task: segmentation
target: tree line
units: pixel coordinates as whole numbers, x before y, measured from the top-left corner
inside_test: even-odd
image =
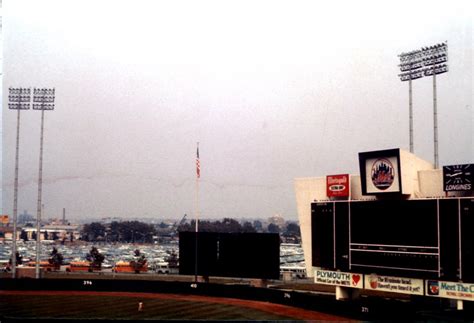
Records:
[[[291,235],[300,236],[300,232],[299,225],[293,222],[287,223],[285,227],[282,228],[273,223],[268,224],[265,228],[261,222],[257,220],[252,223],[246,220],[242,225],[234,219],[229,218],[225,218],[221,221],[213,221],[199,220],[199,232],[222,232],[226,233],[239,232],[259,232],[280,233],[283,235]],[[189,223],[185,223],[178,228],[178,231],[195,231],[195,220],[193,220]]]
[[[254,226],[248,221],[241,224],[234,219],[229,218],[225,218],[221,221],[217,220],[218,221],[199,220],[199,232],[222,232],[226,233],[235,232],[257,232]],[[195,219],[189,222],[191,223],[186,223],[178,227],[178,231],[183,232],[195,231]]]
[[[138,221],[127,221],[119,222],[115,221],[108,225],[105,225],[99,222],[94,222],[85,224],[81,232],[82,240],[87,241],[91,241],[139,243],[153,243],[153,237],[163,232],[156,229],[153,225]],[[226,233],[239,232],[249,233],[262,232],[279,233],[283,236],[300,236],[300,230],[298,224],[290,221],[283,229],[273,223],[263,227],[261,222],[257,220],[252,223],[248,221],[241,223],[234,219],[228,218],[214,221],[204,220],[199,220],[199,232],[222,232]],[[168,230],[175,230],[179,232],[187,232],[195,230],[195,219],[177,227],[172,227]],[[162,230],[164,226],[159,225]]]
[[[153,243],[153,237],[156,233],[156,229],[153,225],[137,221],[126,221],[120,222],[114,221],[108,227],[99,222],[93,222],[89,224],[85,224],[81,232],[82,240],[87,241],[121,242],[133,243],[137,242],[142,243]]]

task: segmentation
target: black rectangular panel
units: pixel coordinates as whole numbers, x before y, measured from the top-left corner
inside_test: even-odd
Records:
[[[461,264],[462,272],[461,273],[463,282],[474,283],[474,214],[474,199],[461,199],[461,211],[460,209],[461,215]]]
[[[198,233],[196,238],[196,232],[180,232],[179,235],[179,273],[182,275],[192,275],[209,276],[214,275],[214,272],[218,266],[217,259],[218,233]],[[197,243],[197,259],[196,256],[196,241]],[[197,269],[196,266],[196,261],[197,263]]]
[[[220,234],[218,262],[219,264],[219,275],[226,277],[242,277],[249,278],[278,279],[280,274],[279,269],[280,260],[279,249],[279,234],[245,233],[230,233],[228,234]]]
[[[374,200],[376,201],[351,202],[351,243],[386,245],[421,246],[438,247],[437,219],[437,200]]]
[[[180,258],[179,273],[183,275],[194,275],[196,272],[196,262],[197,264],[197,275],[204,276],[239,277],[246,278],[279,279],[280,251],[280,241],[279,234],[273,233],[221,233],[199,232],[196,240],[196,233],[192,232],[180,232],[179,238]],[[196,257],[196,241],[198,252]]]
[[[336,202],[335,205],[335,241],[336,263],[336,268],[342,271],[349,271],[349,202]]]
[[[334,206],[334,202],[328,203],[312,203],[312,266],[330,269],[334,269],[335,266],[334,261],[334,221],[333,216]]]
[[[371,272],[398,276],[415,277],[437,278],[439,274],[438,219],[437,210],[437,200],[377,200],[375,201],[351,202],[350,209],[351,240],[350,245],[350,267],[352,271]]]
[[[438,278],[438,257],[435,255],[421,253],[417,252],[409,253],[388,250],[384,251],[378,250],[370,252],[366,250],[356,250],[351,253],[352,271],[364,273],[374,273],[406,277],[413,277]]]
[[[440,237],[440,280],[457,281],[459,278],[459,214],[458,209],[459,199],[440,199],[439,202]]]

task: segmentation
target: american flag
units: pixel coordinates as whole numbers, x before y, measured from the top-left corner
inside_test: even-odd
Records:
[[[197,148],[196,166],[196,172],[198,180],[200,177],[200,167],[199,150],[199,145]]]

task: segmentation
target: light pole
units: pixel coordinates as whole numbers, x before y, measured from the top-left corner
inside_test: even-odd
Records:
[[[409,142],[410,152],[413,153],[414,151],[414,146],[413,117],[412,92],[412,80],[423,77],[422,68],[422,57],[421,50],[417,50],[409,52],[400,54],[400,69],[402,73],[399,75],[402,81],[409,81]]]
[[[448,59],[447,46],[447,40],[446,42],[437,44],[436,45],[422,48],[423,56],[423,65],[425,66],[424,73],[425,76],[433,75],[433,113],[434,135],[434,157],[435,169],[439,168],[438,140],[438,133],[437,110],[437,96],[436,79],[436,75],[448,72],[448,67],[447,63]]]
[[[40,89],[35,88],[33,96],[33,110],[41,110],[41,124],[40,147],[39,164],[38,187],[37,212],[37,222],[36,257],[36,279],[40,279],[40,268],[39,264],[40,258],[40,226],[41,218],[42,184],[42,174],[43,152],[44,126],[44,110],[54,110],[55,89],[48,89],[44,88]]]
[[[30,88],[9,88],[9,102],[8,107],[12,110],[17,110],[17,121],[16,142],[15,165],[14,193],[13,212],[13,233],[12,237],[13,241],[12,254],[12,277],[16,279],[16,256],[17,250],[16,246],[17,232],[17,219],[18,185],[19,163],[19,148],[20,126],[20,110],[28,110],[30,107],[31,96],[31,92]]]

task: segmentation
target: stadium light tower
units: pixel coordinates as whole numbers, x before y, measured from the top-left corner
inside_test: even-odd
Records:
[[[8,108],[12,110],[17,110],[17,121],[16,142],[15,165],[14,193],[13,210],[13,233],[12,237],[13,241],[12,252],[12,277],[16,279],[16,270],[17,236],[17,217],[18,195],[18,185],[19,163],[19,149],[20,127],[20,111],[30,109],[31,93],[31,88],[11,88],[10,86],[9,91],[8,101],[9,99]]]
[[[448,72],[448,67],[447,63],[448,61],[447,40],[446,42],[440,43],[433,46],[425,47],[422,48],[423,57],[424,73],[425,76],[433,76],[433,113],[434,135],[434,158],[435,168],[439,168],[438,141],[438,133],[437,110],[437,96],[436,79],[436,75]]]
[[[44,122],[44,110],[54,110],[55,89],[40,88],[42,89],[35,88],[33,96],[33,110],[41,110],[41,124],[40,147],[39,165],[38,186],[37,213],[37,219],[36,256],[36,279],[40,279],[40,268],[39,264],[40,260],[40,251],[41,247],[40,242],[40,224],[41,220],[42,200],[42,170],[43,156]]]
[[[412,80],[420,78],[423,76],[422,63],[422,50],[415,50],[405,53],[399,54],[400,60],[400,71],[403,73],[399,74],[401,81],[409,81],[409,142],[410,152],[413,153],[414,149],[413,115],[412,92]]]

